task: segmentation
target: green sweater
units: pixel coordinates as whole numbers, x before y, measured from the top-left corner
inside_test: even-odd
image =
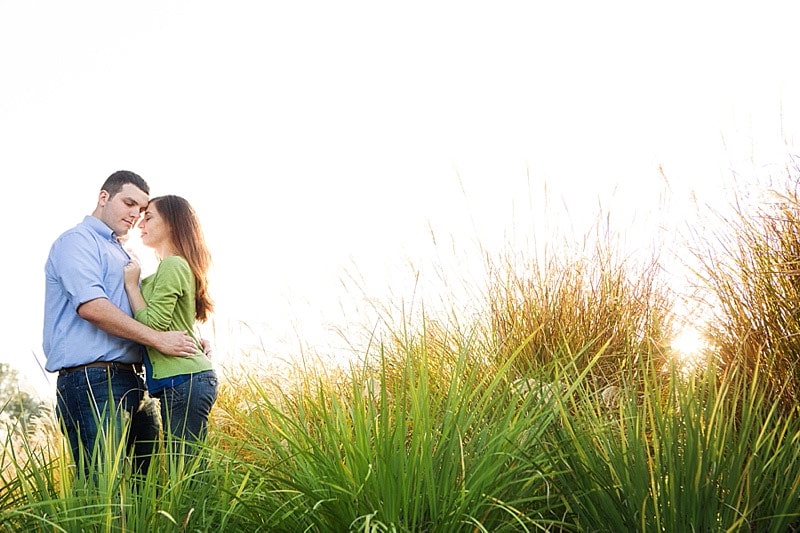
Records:
[[[155,273],[143,279],[141,285],[142,295],[147,305],[135,313],[136,320],[158,331],[185,331],[194,338],[198,348],[197,355],[189,357],[168,356],[147,345],[147,355],[152,367],[153,378],[160,379],[212,369],[212,363],[204,354],[201,346],[194,332],[195,316],[195,278],[186,260],[179,256],[170,256],[161,261]]]

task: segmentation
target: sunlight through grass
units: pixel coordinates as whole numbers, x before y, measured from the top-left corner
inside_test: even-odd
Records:
[[[191,456],[170,453],[172,442],[160,444],[146,477],[134,475],[129,459],[113,441],[99,442],[97,475],[85,477],[73,465],[50,412],[10,427],[0,462],[0,530],[7,531],[398,531],[792,531],[800,529],[800,463],[794,459],[800,438],[800,411],[794,401],[798,384],[791,357],[796,347],[797,264],[800,256],[800,202],[788,191],[777,210],[729,221],[722,251],[709,247],[695,284],[708,284],[693,305],[710,309],[711,327],[675,312],[676,291],[662,277],[658,249],[649,257],[620,254],[608,226],[577,246],[539,250],[531,255],[516,249],[485,258],[490,276],[481,289],[471,288],[470,313],[435,306],[415,293],[399,302],[371,306],[369,327],[351,343],[349,360],[299,345],[296,356],[274,360],[248,325],[239,324],[229,337],[246,336],[250,345],[237,359],[219,361],[224,380],[210,420],[208,440]]]
[[[710,348],[702,333],[696,327],[686,326],[677,333],[670,342],[670,346],[675,354],[677,366],[680,372],[685,375],[693,374],[703,366],[707,361]]]

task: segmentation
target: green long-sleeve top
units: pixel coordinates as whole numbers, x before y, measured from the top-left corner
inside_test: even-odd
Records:
[[[160,379],[212,369],[211,361],[204,355],[203,350],[194,332],[195,316],[195,278],[186,260],[179,256],[169,256],[161,261],[155,273],[143,279],[141,285],[142,296],[147,305],[135,313],[136,320],[158,331],[185,331],[194,338],[197,346],[197,354],[191,357],[168,356],[149,346],[146,347],[153,378]]]

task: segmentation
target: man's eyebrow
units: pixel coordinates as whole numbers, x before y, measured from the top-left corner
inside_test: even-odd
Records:
[[[131,196],[123,197],[123,201],[127,203],[133,204],[137,204],[138,205],[139,203],[135,198]],[[143,207],[146,207],[148,202],[143,203]]]

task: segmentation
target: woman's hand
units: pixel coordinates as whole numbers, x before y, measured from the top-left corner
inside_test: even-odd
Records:
[[[134,286],[138,287],[141,271],[141,267],[137,260],[133,259],[123,268],[124,281],[126,286]]]

